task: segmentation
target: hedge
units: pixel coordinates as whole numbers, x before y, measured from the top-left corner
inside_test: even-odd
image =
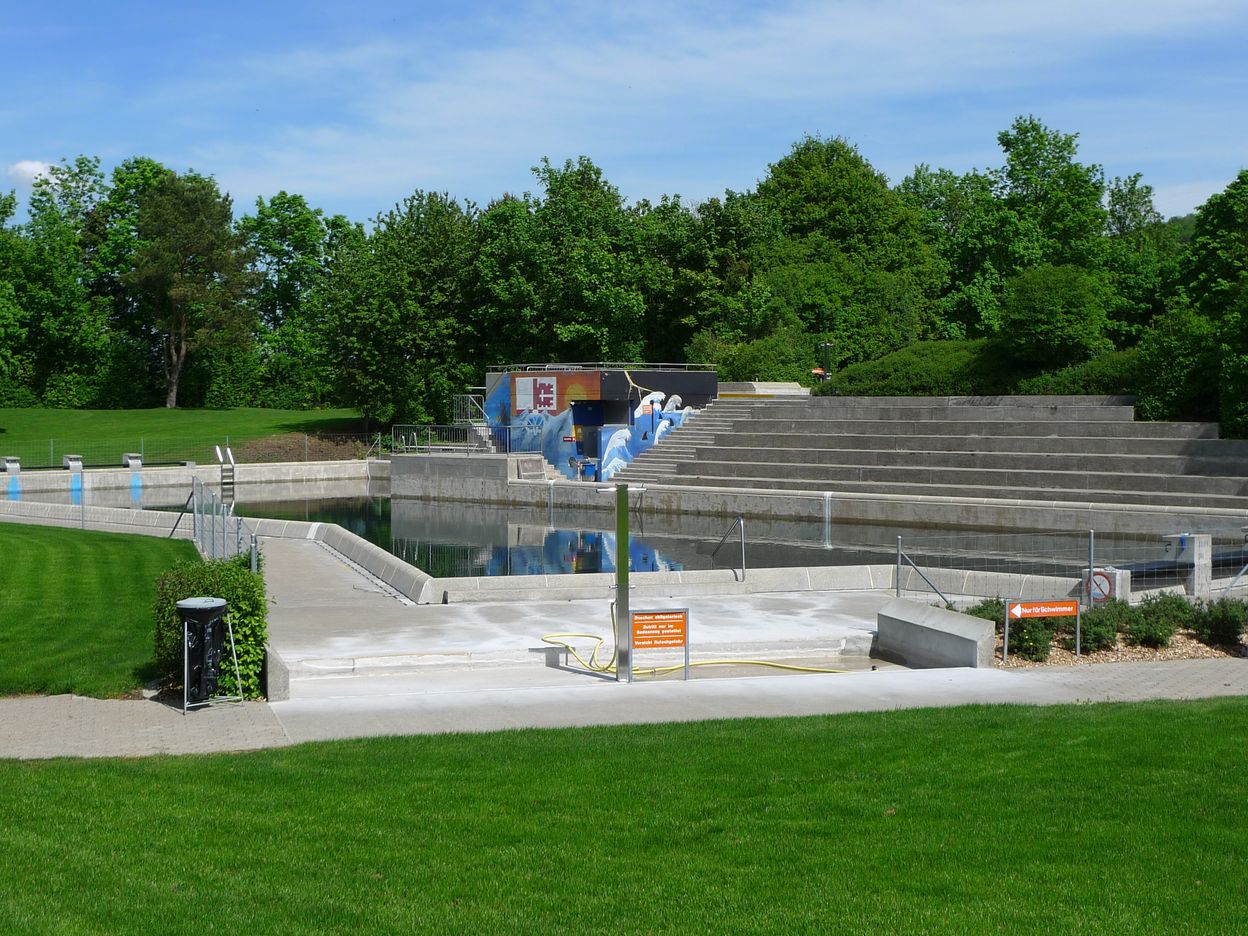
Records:
[[[243,696],[251,700],[262,695],[261,679],[267,640],[267,602],[263,578],[237,559],[207,562],[180,562],[157,579],[156,586],[154,646],[156,663],[160,677],[169,684],[181,685],[183,668],[181,620],[176,611],[176,601],[199,596],[221,597],[228,601],[229,617],[236,644]],[[221,692],[234,695],[237,691],[231,659],[230,665],[222,665],[219,684]]]

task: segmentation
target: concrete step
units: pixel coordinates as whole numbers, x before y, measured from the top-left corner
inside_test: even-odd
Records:
[[[750,478],[763,482],[794,479],[821,484],[857,483],[938,484],[962,486],[971,490],[968,496],[978,496],[974,490],[983,487],[1005,487],[1043,492],[1048,489],[1100,491],[1112,490],[1187,493],[1195,495],[1248,496],[1248,478],[1232,477],[1068,470],[1048,470],[1040,467],[1010,469],[941,467],[924,465],[786,465],[763,462],[734,462],[702,459],[695,463],[682,465],[676,475],[683,478],[730,477]]]
[[[832,406],[815,406],[797,403],[773,403],[756,407],[743,414],[755,419],[814,419],[821,418],[891,420],[952,420],[972,422],[1021,419],[1031,421],[1068,422],[1130,422],[1134,420],[1134,409],[1127,406],[1108,406],[1056,405],[1047,407],[1007,405],[963,406],[945,404],[917,405],[901,405],[848,403]],[[718,409],[699,418],[722,418],[729,414]]]
[[[1109,422],[1057,424],[1047,421],[1016,420],[1007,422],[951,420],[896,420],[784,419],[765,423],[742,422],[716,432],[720,435],[726,432],[768,436],[770,445],[811,444],[814,437],[835,437],[843,435],[867,435],[881,438],[938,435],[949,437],[992,437],[1011,436],[1138,439],[1217,439],[1217,425],[1206,423]]]
[[[997,469],[1002,470],[1028,470],[1038,468],[1053,471],[1070,471],[1234,477],[1248,476],[1248,458],[1220,458],[1138,454],[1134,452],[1091,453],[1079,451],[1072,440],[1048,440],[1048,452],[1038,445],[1031,451],[938,451],[829,448],[788,448],[733,446],[717,446],[704,450],[701,462],[766,463],[794,467],[797,472],[810,465]]]
[[[735,489],[750,488],[777,492],[877,494],[940,498],[963,497],[990,500],[998,499],[1087,504],[1137,504],[1142,506],[1187,507],[1248,512],[1248,497],[1238,496],[1131,490],[1099,490],[1092,488],[1069,489],[978,485],[971,487],[963,484],[868,481],[785,479],[771,477],[723,476],[707,474],[699,476],[679,475],[652,483],[676,486],[687,485]]]
[[[847,434],[814,437],[767,435],[767,446],[775,449],[780,443],[787,449],[822,447],[830,449],[894,451],[899,453],[922,452],[1024,452],[1047,454],[1054,450],[1055,440],[1060,442],[1066,451],[1093,454],[1111,454],[1129,452],[1133,454],[1222,459],[1248,459],[1248,441],[1215,439],[1144,438],[1123,439],[1085,436],[1027,436],[1011,435],[993,436],[903,435],[881,436],[865,434]],[[759,445],[759,440],[748,436],[731,440],[721,439],[719,443],[740,446]]]

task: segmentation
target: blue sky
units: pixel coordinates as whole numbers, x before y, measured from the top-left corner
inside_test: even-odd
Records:
[[[238,213],[281,190],[303,194],[313,205],[363,222],[420,188],[484,203],[502,194],[534,189],[530,168],[543,158],[591,157],[629,201],[679,193],[687,202],[752,187],[803,134],[845,137],[895,183],[923,163],[960,172],[1002,163],[995,136],[1020,114],[1034,114],[1052,128],[1079,135],[1081,161],[1102,164],[1108,178],[1142,172],[1163,215],[1190,212],[1248,165],[1248,4],[1241,0],[1051,0],[1019,4],[981,0],[778,0],[774,2],[462,2],[179,2],[2,0],[0,11],[0,186],[24,194],[40,165],[82,153],[101,157],[106,169],[135,154],[211,174],[233,195]]]

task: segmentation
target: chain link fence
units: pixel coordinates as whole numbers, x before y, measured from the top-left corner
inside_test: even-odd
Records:
[[[135,437],[85,443],[69,439],[53,439],[29,441],[9,441],[0,439],[0,457],[17,457],[22,470],[64,467],[66,456],[81,456],[83,468],[125,467],[127,456],[137,455],[144,466],[218,463],[217,448],[230,448],[237,463],[303,462],[356,459],[381,455],[383,436],[379,434],[326,434],[288,433],[257,438]]]
[[[1077,598],[1083,602],[1113,598],[1127,599],[1162,589],[1185,590],[1194,571],[1191,537],[1185,534],[1145,538],[1098,535],[1090,530],[1082,533],[1005,533],[985,532],[897,537],[895,594],[925,600],[935,597],[946,603],[972,602],[982,599],[1041,599]],[[1248,574],[1235,578],[1248,562],[1244,541],[1221,536],[1213,539],[1211,566],[1212,590],[1218,592],[1232,585],[1241,593],[1248,593]]]
[[[396,453],[450,453],[470,455],[477,454],[535,453],[542,450],[541,426],[432,425],[396,425],[391,430],[391,450]]]

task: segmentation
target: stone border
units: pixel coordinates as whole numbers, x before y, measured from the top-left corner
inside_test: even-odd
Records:
[[[990,667],[994,666],[995,624],[990,621],[903,599],[894,599],[877,612],[877,653],[885,659],[913,668]]]

